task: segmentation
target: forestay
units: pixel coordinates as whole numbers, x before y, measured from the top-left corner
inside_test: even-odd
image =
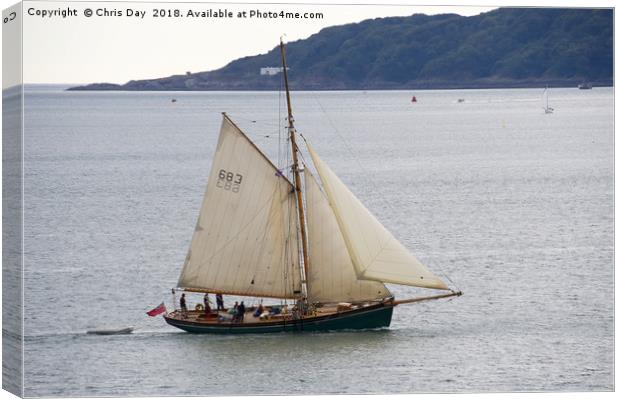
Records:
[[[343,237],[358,278],[363,279],[428,288],[449,289],[440,279],[435,276],[410,253],[364,206],[349,190],[327,165],[320,158],[308,142],[308,148],[316,168]]]
[[[390,297],[390,293],[382,283],[374,281],[358,280],[346,246],[333,212],[324,194],[313,176],[305,168],[306,205],[307,217],[309,252],[311,262],[308,279],[308,301],[313,302],[349,302],[378,300]]]
[[[177,286],[187,289],[243,295],[288,298],[301,296],[299,256],[296,222],[296,211],[292,185],[257,148],[237,126],[224,116],[206,191],[187,257]]]

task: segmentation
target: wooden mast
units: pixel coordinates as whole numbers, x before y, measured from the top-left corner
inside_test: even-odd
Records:
[[[281,38],[280,44],[281,56],[285,87],[286,91],[286,95],[288,115],[288,126],[292,150],[293,165],[292,168],[294,175],[295,190],[297,199],[297,205],[302,244],[303,266],[304,274],[302,282],[306,287],[305,295],[307,295],[307,281],[309,262],[305,224],[305,218],[302,195],[301,184],[301,178],[298,165],[298,148],[296,143],[294,123],[288,82],[288,77],[285,56],[285,47]]]

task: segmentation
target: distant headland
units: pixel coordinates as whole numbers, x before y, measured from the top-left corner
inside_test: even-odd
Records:
[[[613,86],[613,11],[608,9],[501,8],[489,12],[469,17],[452,14],[432,15],[417,14],[407,17],[379,18],[345,25],[326,28],[306,39],[288,43],[287,48],[291,85],[297,90],[356,90],[498,88],[554,86],[574,86],[585,81],[596,86]],[[279,49],[275,48],[266,54],[240,58],[217,70],[176,75],[157,79],[133,80],[124,84],[98,83],[69,88],[68,90],[175,91],[276,90],[280,87]]]

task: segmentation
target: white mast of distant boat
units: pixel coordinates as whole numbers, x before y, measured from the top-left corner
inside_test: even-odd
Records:
[[[543,93],[543,100],[544,104],[543,108],[545,112],[545,114],[549,114],[553,113],[554,109],[551,107],[549,107],[548,94],[548,87],[545,87],[545,89]]]

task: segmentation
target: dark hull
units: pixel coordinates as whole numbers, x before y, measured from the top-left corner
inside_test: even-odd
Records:
[[[373,329],[386,327],[390,326],[394,304],[381,303],[376,305],[349,311],[329,314],[322,316],[305,318],[300,320],[288,320],[268,321],[255,323],[205,322],[185,320],[168,315],[164,316],[166,323],[191,333],[214,333],[225,334],[248,333],[263,333],[313,331],[329,331],[355,329]]]

